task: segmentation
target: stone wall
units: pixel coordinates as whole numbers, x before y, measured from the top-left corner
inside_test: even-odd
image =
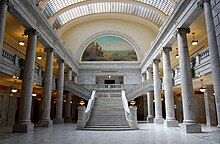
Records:
[[[214,20],[214,24],[216,29],[215,29],[216,31],[217,41],[219,49],[220,52],[220,0],[211,0],[212,10]]]
[[[10,126],[14,124],[15,122],[15,118],[16,106],[16,102],[17,96],[15,95],[11,96],[9,95],[9,91],[4,90],[0,90],[0,126]]]
[[[79,84],[96,84],[96,76],[105,76],[112,75],[113,77],[116,76],[123,76],[124,79],[123,80],[124,84],[137,84],[141,83],[141,77],[140,70],[138,69],[134,70],[130,70],[120,69],[112,71],[110,70],[97,70],[85,69],[83,70],[79,70],[78,81]]]

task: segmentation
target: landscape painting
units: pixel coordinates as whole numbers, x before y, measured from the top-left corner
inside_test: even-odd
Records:
[[[137,61],[138,59],[136,53],[134,49],[128,42],[123,39],[119,37],[113,36],[104,36],[94,40],[88,44],[82,56],[82,61]]]

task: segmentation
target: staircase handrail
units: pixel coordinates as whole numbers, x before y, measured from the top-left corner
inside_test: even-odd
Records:
[[[128,106],[128,102],[126,98],[125,91],[123,90],[121,91],[122,95],[122,100],[123,106],[125,113],[126,120],[129,122],[129,120],[130,110]]]
[[[125,90],[126,96],[127,94],[127,99],[129,100],[133,98],[135,97],[133,96],[139,92],[143,92],[141,91],[145,92],[146,90],[146,92],[152,90],[153,90],[153,80],[148,80],[143,82],[139,83],[141,84],[133,85],[135,86],[131,87],[130,88]]]
[[[97,91],[93,90],[92,93],[91,97],[88,102],[87,107],[85,111],[85,121],[87,122],[89,120],[92,109],[94,105],[96,92]]]
[[[79,84],[74,82],[75,81],[69,80],[65,80],[64,83],[64,90],[69,91],[80,97],[81,97],[87,100],[89,99],[92,93],[92,91],[84,87]]]

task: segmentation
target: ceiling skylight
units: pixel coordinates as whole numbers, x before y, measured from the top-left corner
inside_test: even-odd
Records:
[[[52,16],[56,13],[62,9],[71,5],[78,4],[76,3],[81,3],[89,0],[49,0],[45,7],[44,13],[45,13],[48,18]],[[149,5],[154,7],[158,9],[164,13],[164,14],[169,15],[170,15],[173,10],[173,3],[169,0],[132,0],[135,1]],[[129,4],[129,1],[128,2]]]
[[[146,19],[151,21],[155,24],[160,27],[162,24],[164,20],[159,14],[154,11],[153,11],[142,6],[132,4],[128,3],[114,2],[104,2],[102,3],[93,3],[76,7],[67,11],[66,11],[57,17],[54,23],[55,28],[59,28],[63,25],[72,20],[80,17],[92,14],[105,13],[123,13],[138,16]]]

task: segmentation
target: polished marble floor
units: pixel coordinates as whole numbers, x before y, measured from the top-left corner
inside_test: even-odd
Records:
[[[0,144],[211,144],[210,139],[211,141],[211,132],[213,128],[203,126],[203,133],[191,134],[185,134],[180,132],[179,127],[175,128],[167,128],[162,125],[146,124],[148,123],[140,123],[139,126],[140,130],[126,131],[92,131],[76,130],[76,124],[71,124],[53,125],[53,127],[47,128],[37,128],[34,132],[26,134],[12,133],[9,129],[5,128],[6,129],[0,128]]]

